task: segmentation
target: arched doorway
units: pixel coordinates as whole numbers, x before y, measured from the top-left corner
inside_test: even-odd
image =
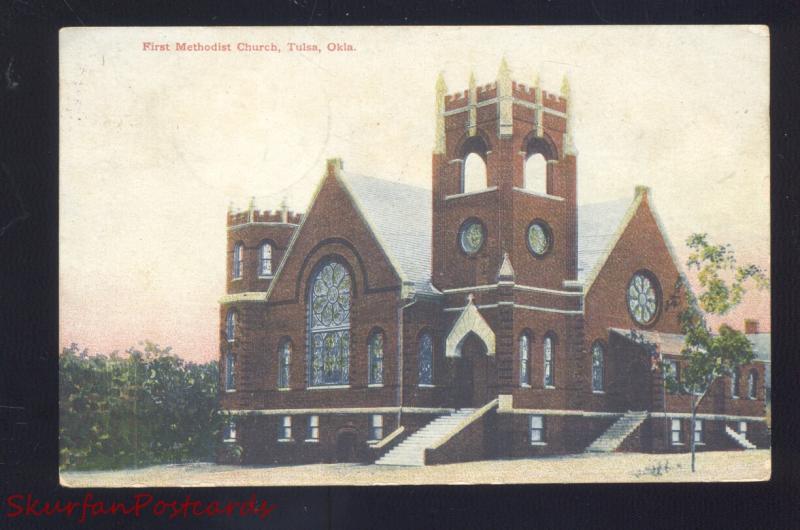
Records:
[[[356,451],[357,438],[354,430],[347,429],[339,432],[336,438],[336,463],[351,462],[357,462]]]
[[[475,333],[469,333],[464,339],[461,349],[461,356],[455,360],[456,369],[455,378],[455,408],[462,408],[468,407],[473,408],[482,406],[488,401],[488,383],[487,379],[488,359],[486,347],[481,339]]]

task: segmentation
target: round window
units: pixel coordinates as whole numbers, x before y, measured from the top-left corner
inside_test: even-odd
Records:
[[[460,246],[465,253],[471,255],[477,253],[482,246],[484,239],[484,228],[480,221],[473,219],[469,219],[462,224],[459,236]]]
[[[534,221],[529,225],[527,233],[527,243],[530,251],[535,257],[540,257],[546,254],[550,248],[552,243],[552,236],[549,228],[543,221]]]
[[[660,297],[660,289],[656,279],[652,274],[645,272],[636,272],[630,280],[627,290],[627,303],[628,309],[634,321],[641,325],[648,325],[653,323],[657,317],[661,302]]]

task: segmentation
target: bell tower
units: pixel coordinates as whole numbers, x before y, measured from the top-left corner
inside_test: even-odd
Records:
[[[432,281],[437,288],[445,290],[495,284],[505,254],[515,269],[517,284],[547,289],[562,290],[566,281],[576,279],[577,265],[576,180],[576,151],[572,143],[570,89],[565,77],[559,95],[543,90],[538,80],[528,85],[513,80],[511,70],[503,59],[494,82],[478,86],[471,74],[467,90],[449,94],[441,73],[436,84],[436,138],[432,160],[433,230]],[[526,164],[533,156],[542,161],[539,189],[531,188],[532,175],[526,175]]]

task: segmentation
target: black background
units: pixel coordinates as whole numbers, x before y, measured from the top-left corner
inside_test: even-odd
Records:
[[[0,2],[0,405],[16,408],[17,438],[6,448],[0,471],[0,528],[64,528],[77,526],[76,519],[8,519],[7,495],[27,492],[45,500],[81,500],[86,490],[61,488],[58,484],[57,376],[58,330],[58,29],[65,26],[180,25],[502,24],[769,24],[771,35],[772,254],[773,312],[773,474],[771,482],[723,484],[559,485],[442,487],[147,489],[158,498],[181,499],[188,493],[199,500],[242,500],[252,493],[279,506],[263,523],[251,518],[173,521],[116,517],[93,520],[82,527],[209,528],[506,528],[798,528],[800,519],[798,416],[798,312],[796,307],[800,210],[798,206],[798,135],[800,131],[798,108],[800,41],[800,6],[797,2],[731,1],[703,2],[656,1],[522,2],[376,2],[372,4],[306,0],[243,3],[194,1],[158,2],[12,0]],[[130,500],[136,490],[93,490],[97,499]],[[705,194],[713,201],[713,189],[686,191]]]

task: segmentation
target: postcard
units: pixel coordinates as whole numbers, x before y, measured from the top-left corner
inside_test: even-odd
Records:
[[[765,26],[452,27],[371,27],[65,28],[60,33],[60,477],[66,487],[574,483],[768,480],[771,474],[769,32]]]

